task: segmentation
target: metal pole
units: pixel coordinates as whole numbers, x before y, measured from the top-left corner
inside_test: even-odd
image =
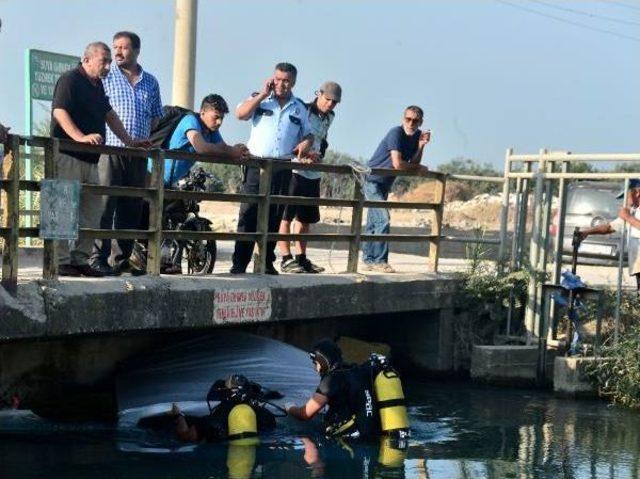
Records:
[[[176,0],[175,9],[174,61],[173,66],[173,79],[172,98],[173,104],[193,110],[194,102],[195,68],[197,20],[197,0]]]
[[[512,147],[506,150],[504,172],[504,181],[503,185],[500,224],[500,241],[498,250],[497,267],[498,271],[500,274],[504,272],[505,260],[505,253],[507,237],[508,212],[509,210],[509,178],[508,174],[510,170],[510,163],[509,159],[513,151]]]
[[[625,221],[620,238],[619,250],[618,267],[617,284],[616,303],[614,321],[614,345],[617,345],[619,339],[620,319],[620,308],[622,297],[622,280],[625,245],[625,238],[627,229]],[[629,178],[625,178],[623,204],[625,208],[628,200]]]
[[[33,118],[32,97],[30,85],[30,69],[31,65],[30,56],[30,49],[25,50],[25,87],[24,91],[29,93],[25,96],[25,130],[27,135],[30,136],[33,134]],[[26,212],[25,219],[25,227],[32,227],[32,218],[31,214],[33,193],[30,191],[25,191],[25,208]],[[25,144],[25,168],[24,172],[25,176],[25,180],[32,180],[32,171],[31,148]],[[31,237],[25,237],[25,246],[32,246]]]
[[[545,161],[544,156],[547,150],[541,149],[538,171],[536,175],[536,185],[534,201],[534,215],[530,245],[530,258],[529,262],[531,270],[531,277],[529,281],[528,292],[528,298],[525,319],[525,326],[527,338],[527,344],[531,344],[532,339],[536,335],[535,326],[536,313],[539,308],[537,295],[538,285],[538,262],[540,251],[542,215],[542,204],[545,180]]]
[[[559,200],[557,214],[558,219],[556,232],[554,240],[554,261],[553,284],[559,284],[561,280],[562,264],[564,242],[565,230],[565,221],[567,197],[567,181],[563,178],[559,180]],[[551,326],[550,330],[553,340],[557,337],[556,330],[558,312],[555,301],[551,298],[550,303],[550,311],[549,315]],[[570,166],[570,161],[562,161],[561,168],[562,173],[568,173]]]

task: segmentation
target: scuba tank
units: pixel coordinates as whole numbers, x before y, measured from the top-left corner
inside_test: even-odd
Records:
[[[254,409],[248,404],[241,403],[236,405],[229,411],[227,420],[228,424],[228,439],[239,445],[239,440],[257,438],[258,434],[257,419]],[[242,441],[242,443],[249,443],[254,444],[256,441]]]
[[[373,380],[373,387],[376,399],[376,405],[379,412],[381,431],[386,434],[396,431],[406,433],[409,428],[409,424],[402,384],[398,374],[392,367],[384,356],[372,353],[369,361],[372,367],[372,372],[375,376]]]

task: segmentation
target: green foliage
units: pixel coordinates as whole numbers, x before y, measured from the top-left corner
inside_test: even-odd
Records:
[[[322,175],[320,190],[321,197],[329,198],[352,199],[354,190],[354,178],[352,175],[327,173]],[[357,159],[347,154],[338,152],[332,150],[328,150],[323,159],[323,163],[339,165],[348,165],[352,163],[359,163],[364,165],[365,161],[360,158]]]
[[[640,324],[635,324],[621,337],[617,344],[610,342],[602,348],[603,361],[593,362],[587,366],[587,373],[598,389],[600,395],[609,399],[614,403],[633,408],[640,409]]]
[[[242,182],[242,172],[241,167],[234,165],[217,164],[207,163],[198,163],[205,171],[214,175],[215,179],[209,182],[209,190],[213,192],[239,193]]]
[[[612,290],[603,293],[602,301],[597,305],[589,305],[586,315],[586,321],[595,321],[598,314],[602,315],[603,329],[603,344],[600,353],[604,360],[599,362],[595,362],[587,366],[587,374],[602,396],[617,404],[640,409],[640,325],[638,321],[640,314],[640,297],[636,291],[624,291],[621,296],[620,306],[619,339],[618,343],[614,345],[614,321],[617,292]]]
[[[614,172],[640,172],[640,163],[636,162],[631,162],[627,163],[617,163],[613,169]]]
[[[495,194],[501,191],[502,185],[498,183],[478,181],[457,180],[452,179],[447,182],[447,193],[446,197],[447,201],[455,200],[466,201],[480,194]],[[481,163],[472,159],[459,157],[451,160],[439,166],[438,171],[450,174],[502,177],[503,173],[498,171],[490,163]]]
[[[456,308],[467,313],[455,316],[453,327],[456,335],[455,348],[455,354],[459,364],[466,364],[469,360],[473,345],[491,343],[493,338],[506,323],[508,307],[512,300],[515,309],[522,309],[526,301],[528,285],[531,273],[527,268],[503,274],[499,273],[492,262],[485,261],[487,254],[487,247],[478,243],[467,248],[467,257],[470,262],[468,270],[460,275],[463,283],[462,291],[456,298]],[[482,230],[476,229],[473,234],[478,238],[482,238],[484,234]]]

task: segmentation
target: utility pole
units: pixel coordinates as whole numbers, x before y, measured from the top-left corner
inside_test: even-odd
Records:
[[[196,48],[197,14],[197,0],[176,0],[175,7],[175,29],[172,97],[172,104],[186,108],[193,109],[194,101],[195,68]]]

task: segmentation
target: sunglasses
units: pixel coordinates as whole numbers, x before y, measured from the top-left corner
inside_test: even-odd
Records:
[[[405,117],[404,120],[409,123],[412,124],[419,124],[422,120],[419,118],[413,118]]]

